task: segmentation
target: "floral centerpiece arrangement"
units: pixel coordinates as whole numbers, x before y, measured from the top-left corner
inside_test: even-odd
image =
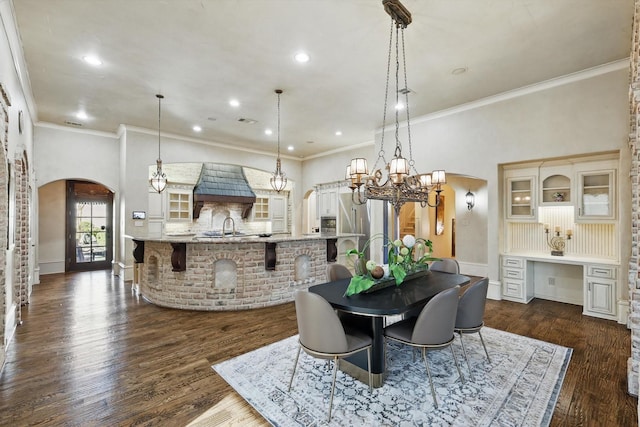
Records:
[[[432,241],[421,238],[416,238],[412,235],[405,235],[402,240],[387,241],[388,257],[388,273],[383,267],[372,260],[365,260],[364,252],[372,240],[383,235],[375,235],[366,242],[362,251],[351,249],[346,253],[354,263],[354,268],[356,275],[352,277],[344,296],[349,296],[367,291],[383,279],[386,273],[393,278],[397,287],[401,284],[408,274],[428,270],[428,262],[440,259],[431,257],[432,249]]]

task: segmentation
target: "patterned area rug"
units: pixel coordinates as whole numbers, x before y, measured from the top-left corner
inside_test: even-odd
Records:
[[[466,383],[460,381],[449,349],[428,352],[428,356],[439,402],[438,410],[433,404],[425,368],[420,356],[413,362],[411,348],[394,343],[389,343],[387,375],[384,385],[369,394],[369,387],[339,370],[336,385],[331,423],[326,423],[331,382],[331,372],[324,361],[310,357],[302,351],[291,392],[287,392],[288,385],[297,349],[297,335],[213,366],[222,377],[267,420],[274,426],[543,426],[549,425],[571,355],[572,349],[485,327],[482,333],[492,361],[487,361],[478,334],[465,335],[465,344],[473,372],[473,380],[469,376],[458,337],[454,346]]]

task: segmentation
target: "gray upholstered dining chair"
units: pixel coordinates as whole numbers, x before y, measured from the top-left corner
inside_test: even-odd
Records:
[[[295,298],[296,315],[299,333],[299,345],[289,385],[290,392],[301,350],[313,357],[321,359],[333,360],[334,366],[328,416],[328,420],[331,421],[332,403],[334,394],[337,371],[340,359],[362,351],[367,351],[369,382],[369,389],[372,390],[371,357],[372,337],[357,331],[345,330],[338,316],[328,302],[319,295],[305,291],[296,291]]]
[[[459,274],[460,270],[459,265],[457,260],[452,258],[443,258],[439,261],[435,261],[430,265],[430,270],[434,271],[438,271],[448,273]]]
[[[326,269],[327,275],[329,281],[333,281],[341,279],[351,278],[352,274],[350,270],[345,266],[341,264],[333,263],[335,264],[328,264]]]
[[[483,320],[485,309],[489,278],[484,278],[469,286],[460,298],[458,305],[455,327],[454,331],[459,334],[465,359],[471,378],[473,377],[465,347],[463,337],[464,334],[478,333],[489,363],[491,362],[486,346],[481,333],[481,330],[484,324]]]
[[[454,340],[454,330],[460,287],[456,286],[439,293],[430,300],[422,310],[417,318],[410,318],[384,328],[385,344],[385,357],[387,340],[393,340],[422,350],[422,357],[424,361],[435,406],[437,408],[438,404],[427,356],[427,351],[449,347],[452,353],[454,362],[461,380],[464,381],[452,344]]]

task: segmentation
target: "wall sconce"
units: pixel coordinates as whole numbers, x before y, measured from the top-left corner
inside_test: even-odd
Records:
[[[465,198],[465,202],[466,200],[468,210],[471,211],[473,208],[475,204],[475,196],[470,190],[466,193]]]

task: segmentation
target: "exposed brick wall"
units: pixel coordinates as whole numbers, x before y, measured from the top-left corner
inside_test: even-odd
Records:
[[[173,272],[170,261],[172,252],[170,243],[149,241],[145,242],[145,253],[139,289],[143,296],[158,305],[182,309],[199,310],[237,310],[258,308],[285,303],[293,300],[294,290],[305,289],[311,285],[326,282],[326,240],[322,239],[279,241],[276,248],[277,263],[275,271],[265,271],[265,242],[219,243],[187,243],[186,272]],[[218,279],[220,286],[216,286],[216,262],[222,260],[230,261],[223,266],[235,265],[235,275],[227,275],[223,277],[233,277],[229,283],[222,283]]]
[[[29,189],[29,179],[28,168],[26,158],[26,153],[23,152],[15,161],[15,169],[16,189],[15,193],[16,203],[15,221],[16,223],[14,263],[15,268],[14,299],[18,307],[27,304],[28,300],[28,275],[29,239],[30,232],[29,227],[29,199],[28,195]]]
[[[629,325],[631,329],[631,356],[628,362],[628,390],[630,394],[638,395],[639,385],[638,369],[640,361],[640,291],[638,245],[640,237],[640,211],[639,207],[640,199],[640,184],[639,180],[640,164],[640,158],[638,148],[638,134],[640,118],[640,76],[639,71],[640,61],[640,0],[636,0],[634,10],[631,53],[630,54],[630,84],[629,99],[631,115],[629,141],[631,160],[631,171],[630,175],[632,194],[632,210],[631,214],[632,228],[632,250],[629,267],[629,281],[630,303]]]
[[[0,295],[0,306],[2,321],[2,326],[0,330],[0,367],[4,365],[6,351],[4,343],[5,342],[6,318],[7,309],[6,304],[6,273],[5,269],[6,263],[7,234],[9,217],[8,208],[8,161],[7,157],[8,143],[8,108],[10,104],[8,96],[0,83]]]

